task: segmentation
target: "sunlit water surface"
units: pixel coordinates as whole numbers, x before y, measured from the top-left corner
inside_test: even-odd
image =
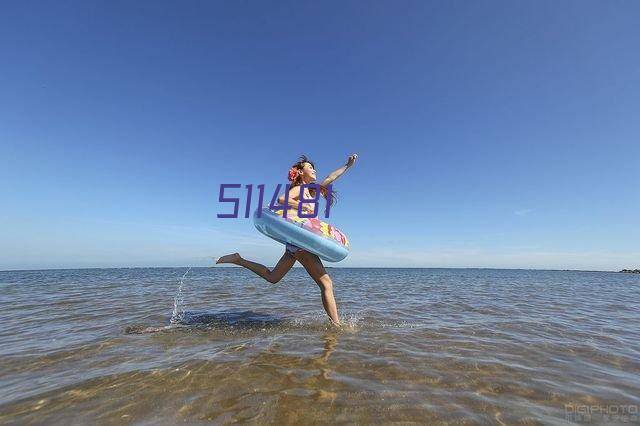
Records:
[[[186,422],[287,423],[291,424],[355,422],[486,423],[570,423],[567,413],[579,406],[640,406],[640,275],[588,272],[451,269],[330,269],[340,312],[346,327],[339,332],[329,326],[321,304],[319,290],[302,269],[295,268],[275,286],[239,268],[151,268],[0,272],[0,423],[117,423],[170,424]]]

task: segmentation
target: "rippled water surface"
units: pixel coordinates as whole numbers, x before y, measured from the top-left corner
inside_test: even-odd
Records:
[[[319,290],[303,270],[296,268],[275,286],[240,268],[153,268],[0,272],[0,423],[115,423],[172,424],[180,422],[307,423],[373,422],[470,423],[569,423],[575,419],[566,414],[582,406],[638,407],[640,403],[640,275],[589,272],[429,269],[330,269],[340,313],[347,326],[339,331],[331,328],[322,309]]]

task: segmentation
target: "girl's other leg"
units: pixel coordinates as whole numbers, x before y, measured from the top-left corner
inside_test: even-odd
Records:
[[[244,259],[237,253],[232,254],[220,257],[216,262],[217,264],[222,263],[230,263],[238,265],[250,270],[263,278],[269,282],[274,284],[280,281],[293,266],[296,260],[290,253],[285,252],[274,268],[270,270],[265,266],[261,264]]]
[[[321,261],[318,256],[307,251],[301,250],[296,253],[296,258],[304,267],[320,288],[322,297],[323,307],[334,325],[341,326],[333,291],[332,281],[330,277],[327,273]]]

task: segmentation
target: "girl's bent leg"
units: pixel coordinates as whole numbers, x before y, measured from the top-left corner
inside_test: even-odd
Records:
[[[334,325],[340,326],[341,325],[334,296],[331,277],[327,273],[321,261],[317,255],[304,251],[299,251],[296,255],[297,260],[301,263],[320,288],[323,305],[326,312]]]
[[[238,265],[250,270],[263,278],[269,282],[274,284],[280,281],[292,267],[295,263],[296,259],[289,253],[286,251],[272,271],[265,266],[261,264],[244,259],[237,253],[224,256],[218,259],[216,263],[230,263]]]

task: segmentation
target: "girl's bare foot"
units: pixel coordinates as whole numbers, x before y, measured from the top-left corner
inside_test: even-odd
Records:
[[[241,257],[238,253],[234,253],[232,254],[226,255],[221,257],[217,259],[216,264],[225,263],[229,263],[236,264],[240,261]]]

